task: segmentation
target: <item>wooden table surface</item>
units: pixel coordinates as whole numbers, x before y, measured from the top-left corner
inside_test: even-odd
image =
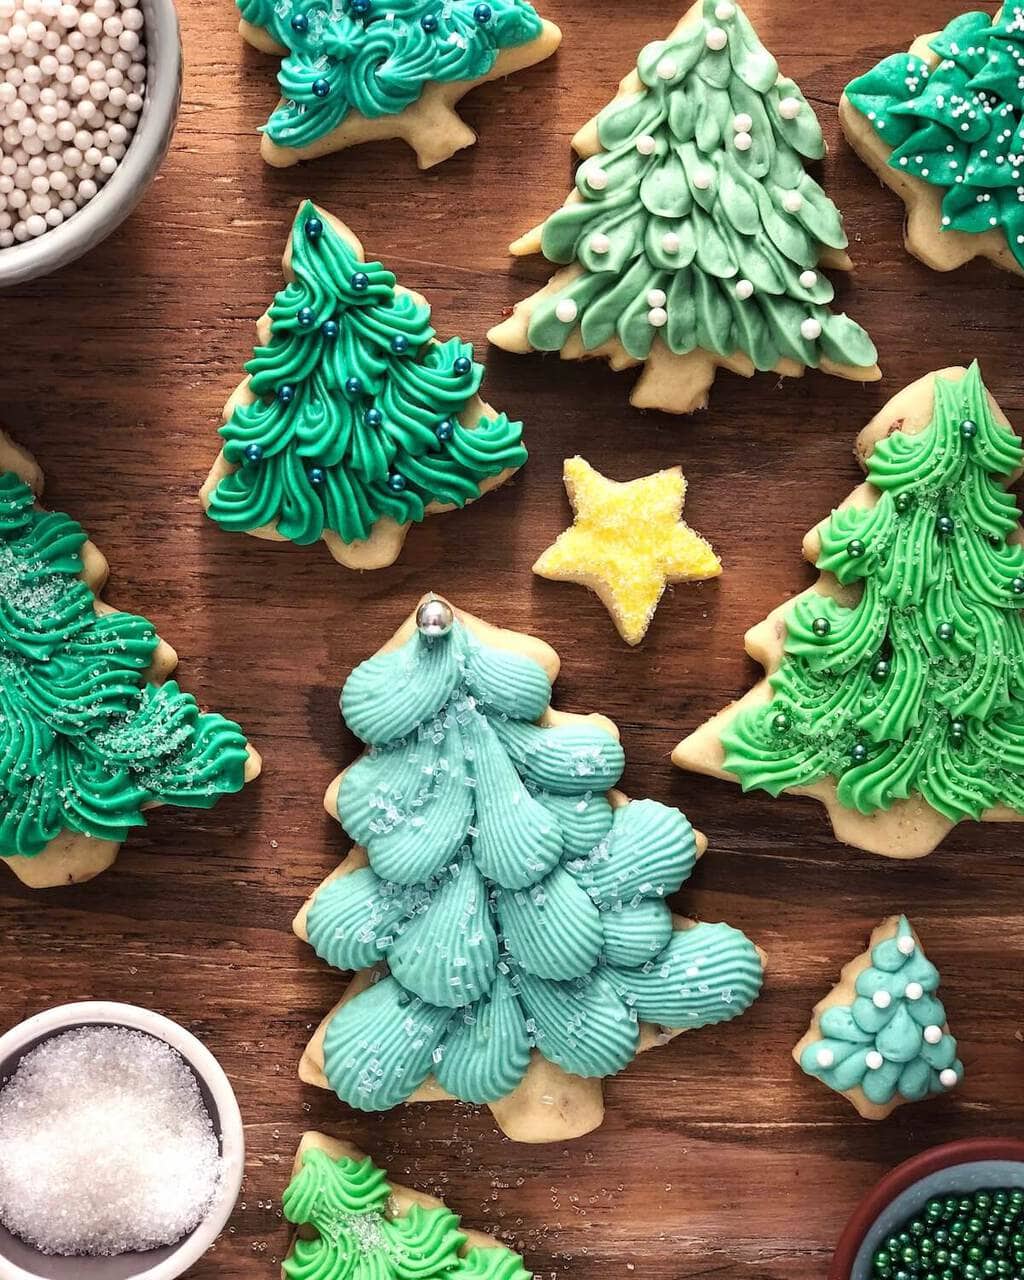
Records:
[[[510,265],[506,244],[561,203],[571,178],[570,135],[607,100],[642,44],[666,34],[679,12],[663,0],[545,0],[566,38],[555,59],[465,99],[462,113],[483,135],[478,147],[423,175],[400,143],[352,151],[282,172],[263,166],[254,130],[273,104],[275,62],[241,46],[229,0],[182,0],[187,76],[178,132],[160,179],[130,221],[87,261],[2,297],[4,422],[46,468],[48,502],[80,519],[112,562],[110,601],[149,616],[181,655],[180,678],[204,703],[238,719],[265,757],[263,778],[207,814],[160,809],[124,849],[114,869],[86,886],[32,893],[6,874],[0,887],[0,1025],[61,1001],[107,997],[150,1005],[190,1026],[221,1059],[239,1094],[249,1150],[244,1191],[227,1233],[191,1274],[197,1280],[272,1276],[288,1242],[280,1198],[298,1135],[309,1126],[358,1142],[405,1182],[443,1194],[471,1226],[500,1230],[544,1280],[621,1280],[624,1271],[653,1280],[820,1280],[843,1222],[862,1193],[893,1163],[947,1138],[1019,1133],[1024,1117],[1020,827],[961,826],[928,861],[901,865],[837,845],[817,804],[750,794],[672,768],[674,743],[760,674],[742,653],[743,631],[814,578],[800,556],[800,539],[861,477],[850,451],[855,433],[897,389],[930,370],[980,355],[989,388],[1023,429],[1022,281],[980,262],[945,279],[907,257],[901,244],[901,209],[839,139],[835,105],[851,76],[960,12],[959,0],[853,0],[839,7],[793,0],[750,0],[748,15],[818,110],[831,147],[823,181],[845,213],[857,269],[840,300],[876,339],[885,380],[865,387],[810,373],[801,382],[720,374],[708,412],[683,420],[629,408],[630,373],[487,350],[486,328],[547,275],[539,259]],[[520,1147],[499,1135],[488,1112],[446,1103],[366,1117],[296,1080],[298,1054],[342,984],[289,930],[294,910],[349,847],[320,805],[324,786],[357,750],[339,718],[336,695],[348,671],[387,638],[426,588],[440,591],[486,618],[549,640],[564,660],[555,705],[611,715],[623,732],[629,793],[679,805],[710,838],[711,850],[675,904],[685,912],[742,926],[770,954],[765,994],[742,1020],[688,1035],[645,1056],[608,1085],[604,1128],[569,1145]],[[279,261],[296,202],[307,194],[350,222],[370,250],[432,301],[437,331],[473,340],[488,366],[487,399],[525,422],[531,460],[515,480],[470,509],[414,528],[396,566],[360,576],[334,565],[324,548],[279,547],[223,532],[202,518],[195,494],[217,449],[217,414],[253,344],[253,323],[280,284]],[[861,1120],[845,1101],[800,1073],[789,1056],[814,1004],[881,917],[905,909],[944,975],[942,992],[967,1070],[957,1095],[903,1108],[881,1125]],[[530,563],[567,521],[561,459],[577,451],[620,480],[680,462],[691,482],[686,516],[718,549],[726,569],[719,582],[669,592],[642,647],[627,649],[599,603],[582,589],[533,578]]]

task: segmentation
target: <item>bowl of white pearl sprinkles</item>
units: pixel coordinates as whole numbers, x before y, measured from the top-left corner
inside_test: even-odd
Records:
[[[130,213],[154,177],[169,145],[179,106],[182,67],[179,28],[173,0],[0,0],[0,289],[49,273],[82,255],[110,234]]]
[[[111,1002],[83,1002],[61,1006],[36,1015],[0,1037],[0,1279],[5,1280],[172,1280],[185,1272],[213,1245],[227,1222],[239,1194],[244,1164],[244,1137],[240,1113],[229,1080],[210,1052],[182,1026],[145,1008]]]

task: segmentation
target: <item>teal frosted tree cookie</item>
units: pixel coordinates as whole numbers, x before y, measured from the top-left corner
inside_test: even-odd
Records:
[[[584,1133],[600,1124],[603,1114],[601,1079],[625,1068],[637,1053],[675,1032],[727,1021],[746,1011],[761,989],[763,956],[743,934],[726,924],[696,924],[673,916],[665,900],[687,880],[704,843],[681,813],[651,800],[629,801],[614,789],[625,763],[614,725],[603,717],[566,715],[549,707],[558,656],[538,640],[489,626],[428,596],[389,644],[351,673],[342,693],[343,718],[368,750],[332,784],[325,804],[358,845],[302,909],[294,928],[331,967],[358,974],[307,1048],[300,1074],[363,1111],[381,1111],[407,1101],[448,1096],[490,1106],[505,1133],[522,1141],[545,1141]]]
[[[43,477],[31,459],[0,432],[0,858],[30,887],[47,887],[89,879],[109,867],[132,829],[145,824],[144,809],[162,804],[205,810],[259,772],[259,759],[236,724],[214,713],[201,713],[193,697],[167,678],[178,660],[147,619],[111,609],[99,599],[109,566],[78,523],[62,513],[44,511],[36,503]]]
[[[335,560],[354,569],[380,568],[398,557],[410,526],[435,513],[462,507],[510,477],[526,460],[521,424],[493,411],[477,395],[485,372],[473,359],[473,346],[457,338],[437,340],[426,300],[396,284],[395,276],[378,262],[365,262],[361,245],[345,226],[306,200],[299,207],[283,263],[287,282],[257,326],[258,344],[246,366],[247,376],[227,402],[220,431],[224,444],[200,495],[209,517],[226,530],[308,545],[323,539]]]
[[[882,1119],[902,1103],[917,1101],[952,1090],[963,1078],[964,1068],[957,1056],[957,1041],[949,1032],[945,1010],[937,995],[940,978],[905,916],[894,916],[882,922],[874,931],[867,950],[844,967],[839,982],[815,1008],[810,1027],[792,1053],[801,1068],[847,1098],[864,1118]]]
[[[523,0],[336,0],[238,0],[241,36],[258,49],[282,57],[278,78],[281,100],[262,129],[261,153],[268,164],[285,166],[367,141],[402,138],[415,150],[421,168],[431,167],[475,142],[476,137],[454,111],[454,104],[474,87],[540,62],[557,50],[562,33]]]
[[[512,254],[541,253],[561,270],[489,334],[491,341],[512,352],[559,351],[563,358],[605,357],[615,369],[645,365],[631,396],[633,405],[685,414],[703,406],[719,366],[749,377],[758,369],[798,377],[808,366],[860,382],[879,378],[874,345],[859,324],[830,308],[835,293],[824,268],[848,270],[847,239],[839,212],[806,168],[825,154],[825,144],[814,111],[795,83],[783,75],[734,0],[698,0],[667,39],[646,45],[615,99],[577,134],[572,144],[582,159],[571,196],[547,221],[511,246]]]
[[[745,790],[812,795],[826,804],[838,838],[895,858],[926,855],[961,820],[1020,820],[1024,812],[1024,551],[1020,538],[1020,509],[1006,487],[1021,474],[1024,452],[1020,440],[987,392],[976,364],[927,376],[899,394],[860,435],[857,451],[869,479],[805,539],[804,554],[821,571],[819,582],[747,634],[746,650],[766,668],[767,679],[680,744],[674,757],[679,765],[737,780]]]
[[[341,1280],[351,1276],[372,1277],[376,1280],[532,1280],[521,1256],[484,1233],[460,1230],[460,1219],[439,1200],[389,1182],[385,1171],[351,1145],[312,1131],[303,1135],[295,1158],[292,1177],[281,1198],[284,1218],[299,1228],[281,1268],[285,1280]]]
[[[1024,4],[1007,2],[994,15],[973,10],[956,17],[942,31],[919,37],[908,52],[890,55],[848,85],[839,108],[844,132],[857,153],[907,205],[905,236],[907,250],[938,271],[952,270],[976,256],[984,256],[1006,269],[1024,274]]]

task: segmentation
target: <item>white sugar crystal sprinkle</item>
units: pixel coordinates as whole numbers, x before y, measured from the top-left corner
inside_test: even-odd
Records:
[[[136,0],[78,0],[62,4],[54,0],[0,0],[0,250],[36,237],[61,224],[92,198],[117,168],[126,151],[142,110],[146,78],[146,52],[142,43],[143,13]]]
[[[47,1254],[113,1255],[170,1244],[195,1227],[207,1214],[222,1177],[218,1142],[193,1073],[175,1049],[146,1034],[120,1027],[83,1027],[56,1036],[29,1052],[0,1092],[0,1220],[13,1233]]]

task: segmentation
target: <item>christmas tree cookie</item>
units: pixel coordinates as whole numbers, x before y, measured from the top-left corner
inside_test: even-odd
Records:
[[[918,38],[908,52],[891,55],[848,85],[839,107],[844,133],[859,156],[906,204],[905,240],[908,251],[935,270],[948,272],[981,255],[1006,269],[1024,274],[1024,3],[1004,4],[994,17],[984,12],[968,12],[952,20],[942,31]]]
[[[928,375],[898,394],[860,435],[856,449],[869,478],[804,541],[804,555],[821,570],[818,583],[747,633],[746,649],[768,674],[752,691],[709,721],[676,748],[676,764],[769,792],[811,795],[826,805],[838,839],[898,859],[930,853],[956,823],[966,820],[1018,821],[1024,814],[1024,552],[1020,539],[1020,510],[1006,487],[1022,473],[1022,444],[985,388],[976,364]]]
[[[711,546],[680,519],[686,492],[686,481],[679,466],[628,482],[610,481],[579,456],[564,461],[564,482],[575,516],[574,523],[535,561],[533,572],[545,578],[582,584],[596,593],[610,613],[621,636],[630,644],[636,645],[644,638],[667,583],[706,580],[721,574],[721,565]]]
[[[561,268],[544,288],[519,304],[511,317],[490,331],[490,340],[511,352],[560,351],[563,358],[605,357],[615,369],[645,365],[631,397],[635,406],[685,414],[703,406],[719,366],[748,377],[760,369],[798,377],[808,365],[858,382],[879,378],[874,345],[858,323],[829,309],[834,292],[823,268],[848,270],[847,240],[838,211],[805,167],[825,154],[825,144],[813,110],[794,82],[782,76],[738,5],[729,0],[698,0],[666,40],[647,45],[613,101],[575,136],[573,146],[584,161],[577,170],[575,189],[561,209],[510,247],[516,256],[539,252]]]
[[[918,938],[905,916],[892,916],[874,930],[867,950],[844,967],[838,984],[815,1008],[809,1029],[792,1053],[802,1069],[845,1096],[866,1119],[883,1119],[902,1103],[917,1101],[953,1089],[963,1077],[963,1065],[957,1057],[957,1041],[949,1032],[944,1008],[936,994],[940,980],[938,969],[928,961]]]
[[[294,929],[331,966],[357,975],[307,1047],[299,1075],[364,1111],[381,1111],[405,1102],[451,1097],[490,1107],[503,1131],[517,1140],[537,1142],[580,1135],[600,1125],[603,1115],[601,1079],[625,1068],[637,1053],[681,1031],[723,1022],[744,1012],[759,994],[764,956],[743,934],[725,924],[699,924],[673,916],[665,900],[687,880],[704,843],[680,812],[649,800],[631,802],[613,789],[625,765],[615,726],[602,716],[569,715],[550,709],[551,686],[560,665],[553,649],[533,638],[495,628],[428,595],[387,646],[352,672],[341,695],[344,720],[369,749],[328,789],[326,805],[358,845],[299,912]]]
[[[247,375],[223,410],[223,448],[200,494],[208,515],[224,529],[306,546],[322,539],[335,559],[350,568],[369,569],[389,565],[398,557],[410,525],[436,513],[463,506],[508,479],[525,461],[521,425],[490,409],[478,396],[484,368],[473,361],[473,347],[460,339],[436,340],[429,306],[421,296],[401,287],[380,263],[365,261],[360,243],[344,225],[306,200],[299,208],[283,263],[287,284],[257,325],[258,345],[246,366]]]
[[[490,1236],[460,1228],[460,1218],[435,1198],[388,1181],[386,1173],[354,1146],[315,1132],[305,1132],[297,1150],[292,1177],[281,1199],[284,1217],[299,1228],[282,1266],[283,1280],[339,1280],[352,1276],[386,1280],[532,1280],[521,1257]]]
[[[262,130],[261,154],[270,165],[285,166],[370,141],[401,138],[416,152],[421,169],[440,163],[477,140],[453,108],[472,88],[538,63],[554,53],[562,39],[558,27],[542,19],[526,0],[337,0],[331,6],[304,0],[238,0],[241,36],[258,49],[283,58],[278,78],[282,98]]]
[[[43,486],[43,475],[31,458],[0,432],[0,762],[0,857],[29,887],[47,887],[86,880],[109,868],[132,828],[145,824],[144,810],[159,803],[203,810],[259,774],[260,760],[237,725],[215,713],[201,713],[193,697],[168,678],[178,659],[146,619],[114,610],[98,598],[109,573],[107,562],[78,524],[64,514],[42,510],[35,502]]]

